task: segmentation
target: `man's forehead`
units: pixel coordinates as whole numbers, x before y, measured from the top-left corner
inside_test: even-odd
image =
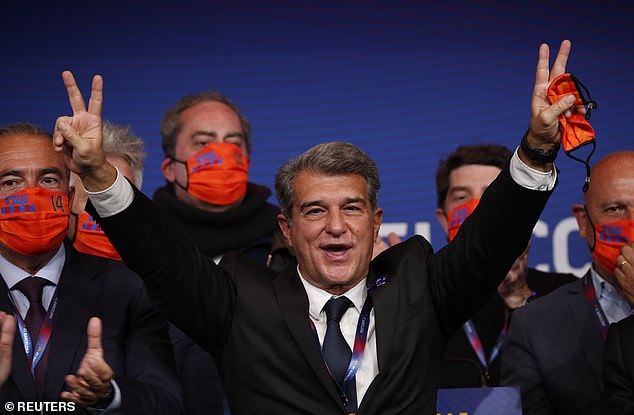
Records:
[[[9,169],[21,169],[25,168],[46,169],[58,169],[65,173],[67,169],[62,154],[53,149],[52,141],[48,136],[28,135],[16,135],[14,136],[6,136],[0,137],[0,169],[4,170]]]
[[[362,176],[355,174],[327,174],[308,170],[304,170],[297,175],[294,181],[293,189],[295,198],[308,199],[318,197],[325,199],[338,198],[343,198],[368,199],[368,192],[366,180]]]

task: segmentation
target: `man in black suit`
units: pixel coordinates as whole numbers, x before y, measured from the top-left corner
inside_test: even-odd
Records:
[[[103,80],[96,75],[88,109],[70,72],[63,74],[74,115],[56,120],[55,148],[66,153],[68,166],[81,176],[98,219],[126,263],[144,278],[155,302],[174,323],[216,357],[233,413],[317,414],[338,413],[434,413],[437,379],[447,338],[479,307],[488,292],[493,292],[524,248],[557,177],[552,165],[560,140],[558,116],[572,109],[574,98],[569,95],[550,106],[545,95],[549,82],[564,71],[571,43],[563,41],[552,71],[548,71],[548,45],[541,45],[532,105],[533,117],[521,149],[482,198],[481,203],[449,246],[435,254],[428,242],[418,235],[389,249],[370,261],[383,212],[377,206],[377,194],[380,184],[375,164],[367,155],[348,143],[322,143],[283,165],[276,176],[276,190],[282,213],[277,217],[286,241],[294,248],[299,267],[276,273],[229,254],[216,266],[144,196],[132,188],[102,156],[100,129]]]
[[[439,388],[461,388],[487,386],[499,386],[500,379],[501,357],[511,315],[513,310],[524,305],[528,300],[544,295],[565,283],[578,279],[570,274],[545,273],[528,267],[528,247],[516,261],[496,291],[498,295],[491,296],[483,307],[449,340],[440,377]],[[483,193],[512,157],[512,152],[504,146],[495,144],[462,145],[440,162],[436,175],[437,208],[436,217],[450,240],[454,237],[461,224],[477,204]]]
[[[141,280],[120,263],[82,254],[63,242],[67,232],[69,211],[73,196],[69,189],[69,174],[61,154],[53,152],[51,136],[38,127],[28,124],[14,124],[0,128],[0,198],[2,205],[0,216],[0,272],[5,290],[0,297],[0,311],[16,315],[20,334],[13,343],[11,375],[0,390],[0,402],[43,402],[65,400],[73,401],[44,406],[44,412],[62,410],[60,404],[76,404],[64,408],[74,408],[81,413],[107,410],[127,414],[175,414],[181,410],[180,391],[173,370],[173,358],[168,340],[166,323],[152,308]]]
[[[584,205],[575,205],[573,210],[578,222],[580,234],[586,240],[593,257],[591,269],[578,281],[565,285],[552,293],[527,305],[514,313],[503,357],[502,384],[521,386],[523,414],[570,414],[583,413],[589,405],[598,400],[603,386],[601,375],[603,354],[608,325],[624,318],[633,310],[622,290],[625,286],[617,280],[618,266],[623,260],[619,255],[619,247],[631,240],[631,223],[634,216],[634,151],[621,151],[606,156],[593,167],[589,187],[584,196]],[[627,269],[627,264],[620,269]]]

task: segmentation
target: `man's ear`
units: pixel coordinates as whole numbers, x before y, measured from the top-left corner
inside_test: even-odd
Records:
[[[161,164],[161,170],[165,178],[169,183],[173,183],[175,180],[174,164],[172,159],[168,158],[165,158]]]
[[[374,214],[373,220],[374,224],[374,239],[372,240],[376,240],[380,227],[382,223],[383,213],[383,209],[381,208],[377,208]]]
[[[594,237],[591,226],[588,219],[586,211],[584,206],[580,204],[575,204],[572,208],[572,212],[576,219],[578,225],[579,231],[580,236],[590,242],[594,242],[587,239],[590,237]]]
[[[281,213],[277,215],[278,224],[279,226],[285,241],[288,247],[292,248],[293,246],[290,234],[291,223],[290,219],[286,217],[287,216]]]
[[[444,209],[440,208],[436,208],[436,218],[446,235],[448,235],[448,223]]]

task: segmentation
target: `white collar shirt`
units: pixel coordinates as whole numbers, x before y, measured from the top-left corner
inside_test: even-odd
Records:
[[[5,283],[9,290],[11,298],[21,317],[24,319],[29,307],[29,302],[25,295],[14,286],[23,280],[32,276],[28,272],[18,267],[0,255],[0,271]],[[60,279],[66,256],[64,245],[62,244],[50,261],[41,268],[35,275],[36,276],[48,280],[51,284],[44,286],[42,294],[42,304],[47,311]]]
[[[355,377],[357,397],[357,403],[360,404],[370,385],[379,372],[376,342],[374,308],[371,311],[365,350],[362,359]],[[364,303],[367,297],[366,279],[364,279],[355,286],[342,295],[347,297],[353,304],[344,314],[340,323],[341,332],[352,351],[353,349],[358,320]],[[327,322],[326,314],[323,308],[327,301],[336,296],[314,286],[304,279],[298,266],[297,270],[309,300],[309,317],[314,323],[321,347],[326,332]]]

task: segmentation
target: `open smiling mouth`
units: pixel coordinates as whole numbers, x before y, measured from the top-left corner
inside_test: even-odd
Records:
[[[344,256],[352,247],[351,245],[347,244],[328,244],[320,247],[325,253],[328,257],[335,258],[339,258]]]

